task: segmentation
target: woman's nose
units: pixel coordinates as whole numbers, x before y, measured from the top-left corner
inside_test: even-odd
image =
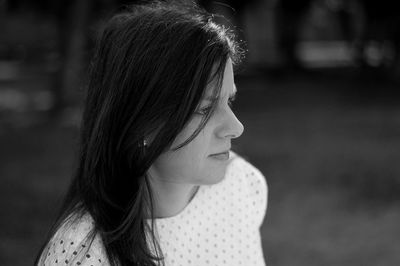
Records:
[[[238,119],[235,115],[232,110],[229,110],[223,120],[223,122],[218,133],[219,137],[224,138],[237,138],[241,136],[244,130],[244,126],[243,125]]]

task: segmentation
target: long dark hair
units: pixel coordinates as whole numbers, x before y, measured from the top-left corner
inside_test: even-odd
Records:
[[[149,4],[135,5],[115,16],[106,24],[97,45],[90,72],[84,113],[82,118],[79,164],[60,213],[51,235],[67,220],[76,219],[87,213],[93,218],[95,226],[90,236],[100,235],[111,265],[155,265],[162,262],[162,253],[157,243],[154,231],[154,222],[151,191],[146,172],[160,154],[171,148],[171,143],[192,117],[202,98],[211,79],[218,81],[213,93],[219,96],[225,65],[229,57],[235,62],[240,59],[241,53],[230,31],[212,22],[212,16],[192,4],[153,2]],[[212,107],[199,127],[190,138],[180,145],[180,148],[192,140],[201,130],[213,112]],[[151,142],[147,145],[143,145],[144,139],[151,135]]]

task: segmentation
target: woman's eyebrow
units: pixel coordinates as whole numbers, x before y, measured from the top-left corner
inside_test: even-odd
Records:
[[[237,89],[235,83],[233,86],[233,89],[234,87],[233,92],[229,93],[229,97],[227,98],[232,98],[236,96],[237,92]],[[208,101],[212,101],[211,102],[215,100],[217,100],[221,97],[217,96],[216,97],[214,96],[207,96],[204,100]]]

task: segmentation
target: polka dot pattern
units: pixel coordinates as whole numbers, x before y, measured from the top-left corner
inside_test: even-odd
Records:
[[[259,229],[263,221],[266,212],[268,191],[265,179],[257,169],[240,157],[233,154],[233,158],[228,166],[225,178],[218,184],[207,186],[201,186],[191,202],[186,206],[184,210],[174,217],[155,219],[156,232],[165,260],[165,266],[182,266],[191,265],[198,266],[227,265],[231,266],[242,265],[265,266]],[[94,225],[88,214],[82,221],[66,230],[61,228],[50,243],[44,265],[109,265],[100,239],[96,237],[89,249],[80,256],[80,261],[70,262],[76,258],[75,252],[79,253],[76,247],[80,245],[87,234]]]
[[[94,222],[90,215],[85,215],[75,223],[65,222],[56,233],[42,254],[39,265],[71,265],[94,266],[104,266],[109,264],[101,239],[97,234],[92,241],[88,238],[92,229],[94,228]]]

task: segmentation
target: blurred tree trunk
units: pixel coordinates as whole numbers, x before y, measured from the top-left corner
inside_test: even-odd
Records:
[[[90,21],[91,14],[92,0],[63,0],[58,2],[57,11],[59,43],[60,47],[61,63],[57,74],[55,78],[54,87],[55,103],[53,112],[57,114],[66,107],[76,104],[81,96],[82,76],[87,65],[86,58],[86,47],[88,40],[88,25]]]

